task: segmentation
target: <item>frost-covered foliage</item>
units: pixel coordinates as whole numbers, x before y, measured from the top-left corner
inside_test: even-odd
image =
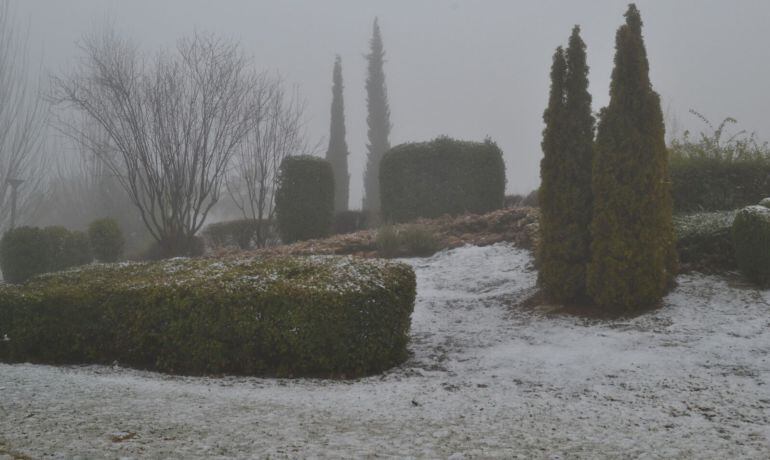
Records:
[[[754,205],[742,209],[736,214],[732,229],[735,248],[735,255],[738,266],[749,279],[758,284],[765,286],[770,284],[770,209],[764,206]]]
[[[735,216],[735,211],[716,212],[674,215],[674,225],[677,237],[677,249],[681,265],[683,270],[696,270],[704,272],[712,272],[735,269],[735,260],[732,227]]]
[[[42,363],[110,363],[117,361],[128,366],[181,374],[206,374],[210,373],[351,376],[376,373],[402,361],[406,356],[406,346],[415,291],[413,270],[402,264],[345,257],[291,258],[255,260],[171,259],[163,262],[99,265],[37,277],[23,287],[3,286],[0,290],[0,337],[7,335],[9,340],[0,343],[0,360],[10,362],[28,361]]]

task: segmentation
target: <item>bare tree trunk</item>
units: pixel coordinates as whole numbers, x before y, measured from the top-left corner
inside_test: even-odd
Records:
[[[238,150],[232,170],[227,180],[227,189],[233,201],[245,219],[254,220],[256,229],[254,237],[255,244],[259,247],[265,247],[274,215],[274,198],[280,165],[284,158],[290,155],[306,154],[311,150],[308,144],[303,122],[304,106],[295,92],[287,96],[282,80],[278,77],[266,79],[258,98],[258,122],[249,133],[247,140]]]
[[[59,117],[64,131],[83,144],[102,159],[128,193],[149,231],[159,244],[163,256],[189,255],[193,237],[203,224],[209,211],[219,199],[221,188],[230,160],[258,122],[257,98],[265,79],[249,69],[247,60],[236,45],[205,34],[195,34],[189,39],[180,40],[174,52],[159,53],[152,59],[144,58],[134,45],[109,31],[85,37],[82,46],[86,59],[72,76],[55,79],[55,99],[65,108],[71,108],[83,114],[107,134],[106,140],[69,121],[72,117]]]

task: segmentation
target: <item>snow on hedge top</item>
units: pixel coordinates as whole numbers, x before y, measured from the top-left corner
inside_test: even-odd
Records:
[[[309,257],[284,257],[229,259],[199,259],[177,258],[156,262],[137,262],[110,264],[93,264],[66,271],[46,274],[35,277],[26,284],[24,289],[28,292],[45,287],[88,284],[98,288],[141,289],[160,286],[179,287],[200,287],[230,290],[246,290],[266,291],[273,288],[284,288],[341,293],[386,289],[387,280],[405,275],[411,275],[411,269],[407,264],[375,259],[366,259],[349,256],[313,256]]]

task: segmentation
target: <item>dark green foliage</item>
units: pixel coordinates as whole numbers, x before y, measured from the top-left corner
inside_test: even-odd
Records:
[[[42,229],[34,227],[19,227],[6,232],[0,241],[0,266],[2,270],[4,281],[12,283],[20,283],[35,275],[48,271],[50,264],[49,252],[46,234]]]
[[[588,269],[588,291],[594,302],[609,313],[621,313],[655,305],[665,293],[677,271],[667,153],[664,137],[665,132],[659,97],[653,90],[649,78],[649,67],[641,31],[642,23],[638,9],[631,3],[626,14],[626,24],[620,27],[616,36],[615,66],[612,75],[609,105],[600,114],[593,166],[593,207],[591,259]]]
[[[177,257],[199,257],[204,255],[206,246],[203,238],[199,236],[195,235],[191,237],[183,237],[172,238],[160,242],[153,240],[149,245],[140,255],[139,259],[146,261],[157,261]]]
[[[735,250],[735,256],[738,267],[751,281],[762,286],[770,286],[770,209],[759,205],[754,205],[742,209],[736,214],[732,229],[732,233]]]
[[[262,234],[266,240],[270,240],[275,239],[274,223],[266,220],[260,221],[252,219],[239,219],[237,220],[226,221],[209,224],[202,232],[208,245],[213,248],[233,247],[237,247],[241,249],[249,249],[255,246],[257,233],[262,225]]]
[[[381,207],[380,194],[380,163],[384,154],[390,149],[389,135],[391,130],[390,113],[383,67],[385,54],[380,29],[376,17],[373,26],[373,33],[370,42],[370,53],[366,56],[368,68],[368,74],[366,82],[368,116],[367,120],[368,128],[367,160],[364,179],[364,194],[363,209],[378,213]]]
[[[682,271],[695,270],[708,273],[735,269],[736,265],[732,231],[732,226],[735,216],[735,212],[731,211],[703,213],[673,216],[677,239],[676,244]]]
[[[329,144],[325,159],[330,162],[334,175],[335,190],[334,207],[336,213],[348,210],[349,190],[348,156],[349,152],[345,137],[346,133],[344,110],[343,85],[341,59],[338,55],[334,63],[330,131]]]
[[[234,260],[178,259],[155,263],[97,266],[38,277],[25,286],[0,285],[0,337],[9,337],[7,341],[0,340],[0,361],[60,364],[77,363],[113,363],[171,373],[354,377],[379,372],[402,362],[407,356],[408,331],[415,298],[415,276],[408,265],[346,257],[330,258],[287,258]]]
[[[332,168],[329,162],[323,159],[311,156],[294,156],[285,158],[281,165],[278,190],[276,192],[276,213],[279,232],[282,240],[286,243],[328,236],[331,233],[334,219],[334,180]]]
[[[43,273],[61,270],[90,263],[93,259],[88,237],[85,233],[77,231],[70,231],[63,227],[57,226],[50,226],[43,229],[31,227],[22,227],[6,232],[0,244],[0,263],[5,281],[13,283],[21,283],[33,276]]]
[[[334,231],[335,234],[345,234],[367,229],[368,227],[368,221],[369,213],[364,211],[352,210],[347,211],[343,211],[335,214]]]
[[[690,110],[711,129],[711,133],[702,132],[697,140],[691,139],[688,131],[681,139],[674,139],[671,144],[670,153],[672,188],[675,209],[682,212],[703,211],[732,210],[756,203],[762,198],[770,195],[770,148],[767,143],[760,143],[754,134],[749,135],[741,131],[724,140],[726,126],[737,123],[733,118],[726,118],[715,128],[703,115]]]
[[[388,151],[382,159],[380,174],[382,201],[382,216],[388,222],[406,222],[420,217],[431,218],[446,214],[455,215],[465,213],[481,214],[501,208],[504,204],[505,168],[502,153],[495,143],[488,140],[483,143],[460,141],[445,137],[441,137],[429,142],[401,144]]]
[[[119,225],[117,221],[111,218],[95,219],[89,226],[88,231],[88,235],[94,255],[98,261],[107,263],[116,262],[122,257],[125,243],[123,235]]]
[[[591,97],[588,91],[588,67],[586,63],[586,47],[579,34],[580,28],[576,25],[572,32],[566,54],[559,47],[554,55],[551,73],[551,89],[548,106],[543,115],[546,126],[543,135],[542,147],[544,156],[541,162],[541,184],[538,196],[541,212],[540,224],[542,243],[537,254],[539,274],[538,281],[549,298],[561,303],[581,302],[586,299],[586,268],[590,258],[590,223],[592,215],[592,205],[591,176],[593,153],[594,119],[591,113]]]

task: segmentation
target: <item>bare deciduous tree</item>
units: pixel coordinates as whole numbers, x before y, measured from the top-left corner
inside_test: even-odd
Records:
[[[65,109],[71,108],[83,114],[107,134],[106,139],[62,118],[64,130],[100,157],[126,190],[150,233],[158,241],[162,256],[189,254],[193,237],[203,224],[209,211],[218,200],[229,162],[259,120],[256,98],[265,79],[250,69],[248,61],[236,45],[209,35],[197,33],[188,39],[180,40],[174,51],[158,53],[152,60],[141,54],[135,45],[108,30],[102,33],[85,37],[81,46],[85,56],[77,70],[67,78],[54,78],[55,98]]]
[[[257,246],[262,247],[266,245],[270,227],[274,216],[274,199],[280,165],[284,158],[290,155],[306,154],[311,150],[308,145],[303,123],[304,104],[299,98],[296,91],[288,95],[281,77],[266,78],[256,98],[257,104],[258,122],[249,133],[247,140],[238,150],[232,170],[227,182],[227,187],[233,201],[245,219],[254,220],[256,229],[254,239]]]
[[[47,121],[47,108],[41,96],[39,89],[29,72],[27,57],[28,50],[26,36],[19,33],[15,26],[15,16],[7,1],[1,1],[0,6],[0,229],[5,229],[10,225],[13,203],[13,181],[23,181],[16,205],[16,225],[27,218],[36,210],[34,201],[39,196],[45,180],[44,173],[46,162],[41,149],[43,134]]]

